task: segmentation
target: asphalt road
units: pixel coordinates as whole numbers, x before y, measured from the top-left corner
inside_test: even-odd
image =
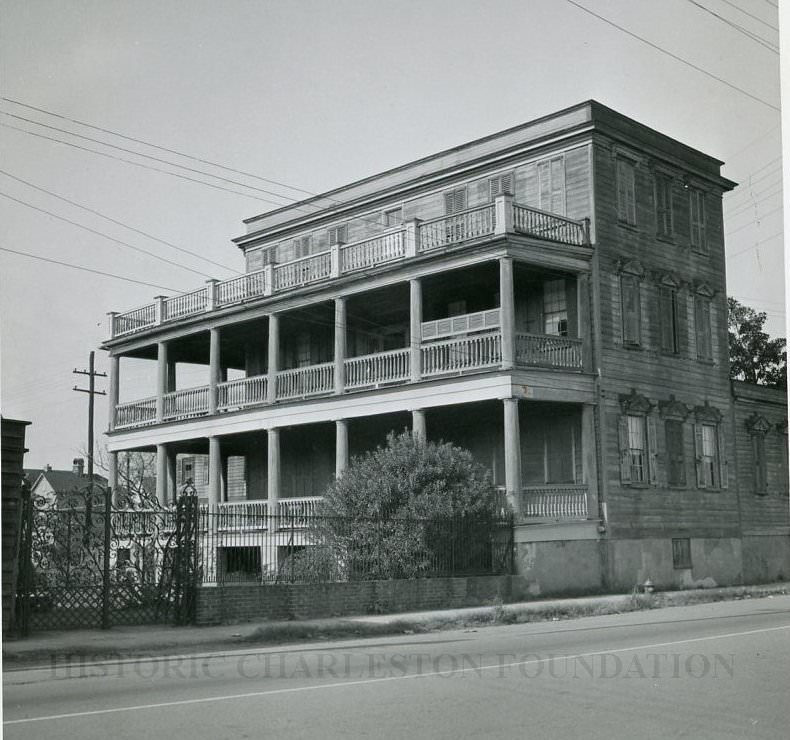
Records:
[[[509,738],[739,738],[790,738],[790,596],[772,597],[558,622],[494,627],[362,641],[247,650],[192,656],[18,670],[4,673],[4,738],[47,738],[191,740],[237,738]]]

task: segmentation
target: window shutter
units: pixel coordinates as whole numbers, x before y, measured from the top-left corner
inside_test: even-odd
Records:
[[[618,424],[620,459],[620,471],[622,483],[631,483],[631,466],[627,416],[623,415],[619,417]]]
[[[628,200],[626,182],[626,177],[628,166],[624,160],[618,158],[617,163],[617,194],[618,218],[624,221],[628,221]]]
[[[641,306],[640,308],[639,284],[637,277],[630,276],[623,276],[621,280],[622,298],[623,322],[623,337],[624,343],[631,344],[639,344],[640,340]]]
[[[549,210],[556,214],[565,215],[565,167],[564,158],[560,157],[551,161],[551,202]]]
[[[537,167],[534,163],[526,166],[524,174],[525,176],[524,192],[525,204],[532,207],[539,207],[539,188]]]
[[[454,211],[454,193],[445,193],[444,197],[445,199],[445,215],[451,215]]]
[[[665,286],[659,286],[659,307],[660,321],[661,343],[661,349],[670,352],[674,351],[674,304],[672,290]]]
[[[459,212],[466,209],[466,193],[465,189],[460,189],[455,191],[455,212]]]
[[[626,208],[628,224],[636,224],[635,184],[635,177],[634,166],[630,164],[627,167]]]
[[[514,192],[513,173],[507,173],[501,177],[502,187],[501,192],[511,194],[511,196]]]
[[[720,424],[716,430],[717,436],[719,467],[719,472],[720,476],[719,487],[722,489],[728,489],[728,461],[726,455],[726,441],[722,426]]]
[[[697,488],[707,488],[703,461],[703,451],[702,428],[701,424],[694,424],[695,446],[695,457],[697,484]]]
[[[679,354],[686,354],[688,349],[688,318],[687,299],[685,295],[682,291],[677,291],[675,303],[677,339],[677,350]]]
[[[650,415],[646,417],[647,439],[648,449],[649,455],[648,459],[649,475],[649,484],[655,487],[658,483],[657,450],[657,437],[656,422],[654,417]]]

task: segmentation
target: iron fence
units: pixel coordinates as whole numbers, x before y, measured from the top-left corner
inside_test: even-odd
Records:
[[[204,583],[258,582],[264,584],[326,582],[500,574],[512,573],[512,517],[506,516],[466,515],[431,518],[348,518],[314,515],[247,513],[242,521],[229,521],[221,509],[201,508],[198,538],[200,579]]]

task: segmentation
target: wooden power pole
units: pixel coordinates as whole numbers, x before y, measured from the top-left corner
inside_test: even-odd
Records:
[[[84,375],[89,377],[89,388],[85,389],[74,386],[73,390],[89,394],[88,417],[88,477],[91,493],[93,490],[94,474],[94,399],[96,395],[106,395],[105,391],[97,391],[95,388],[95,377],[107,377],[106,373],[100,373],[95,371],[94,366],[94,360],[95,352],[91,351],[89,357],[89,368],[87,371],[74,369],[73,374]]]

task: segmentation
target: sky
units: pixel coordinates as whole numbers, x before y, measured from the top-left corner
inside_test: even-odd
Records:
[[[770,334],[785,336],[780,88],[776,0],[427,0],[225,0],[221,3],[196,0],[4,0],[0,5],[0,404],[4,417],[28,419],[26,467],[66,467],[86,449],[87,396],[71,389],[87,380],[71,371],[87,367],[88,355],[107,337],[107,312],[129,310],[159,295],[197,288],[209,277],[227,278],[244,269],[242,256],[230,239],[243,233],[242,220],[311,193],[317,193],[592,98],[726,163],[721,173],[741,184],[724,199],[729,294],[767,314]],[[122,364],[121,400],[153,393],[154,363]],[[125,278],[119,279],[9,252],[21,252]],[[97,429],[106,429],[106,397],[97,398]],[[106,353],[96,351],[96,370],[107,371]]]

